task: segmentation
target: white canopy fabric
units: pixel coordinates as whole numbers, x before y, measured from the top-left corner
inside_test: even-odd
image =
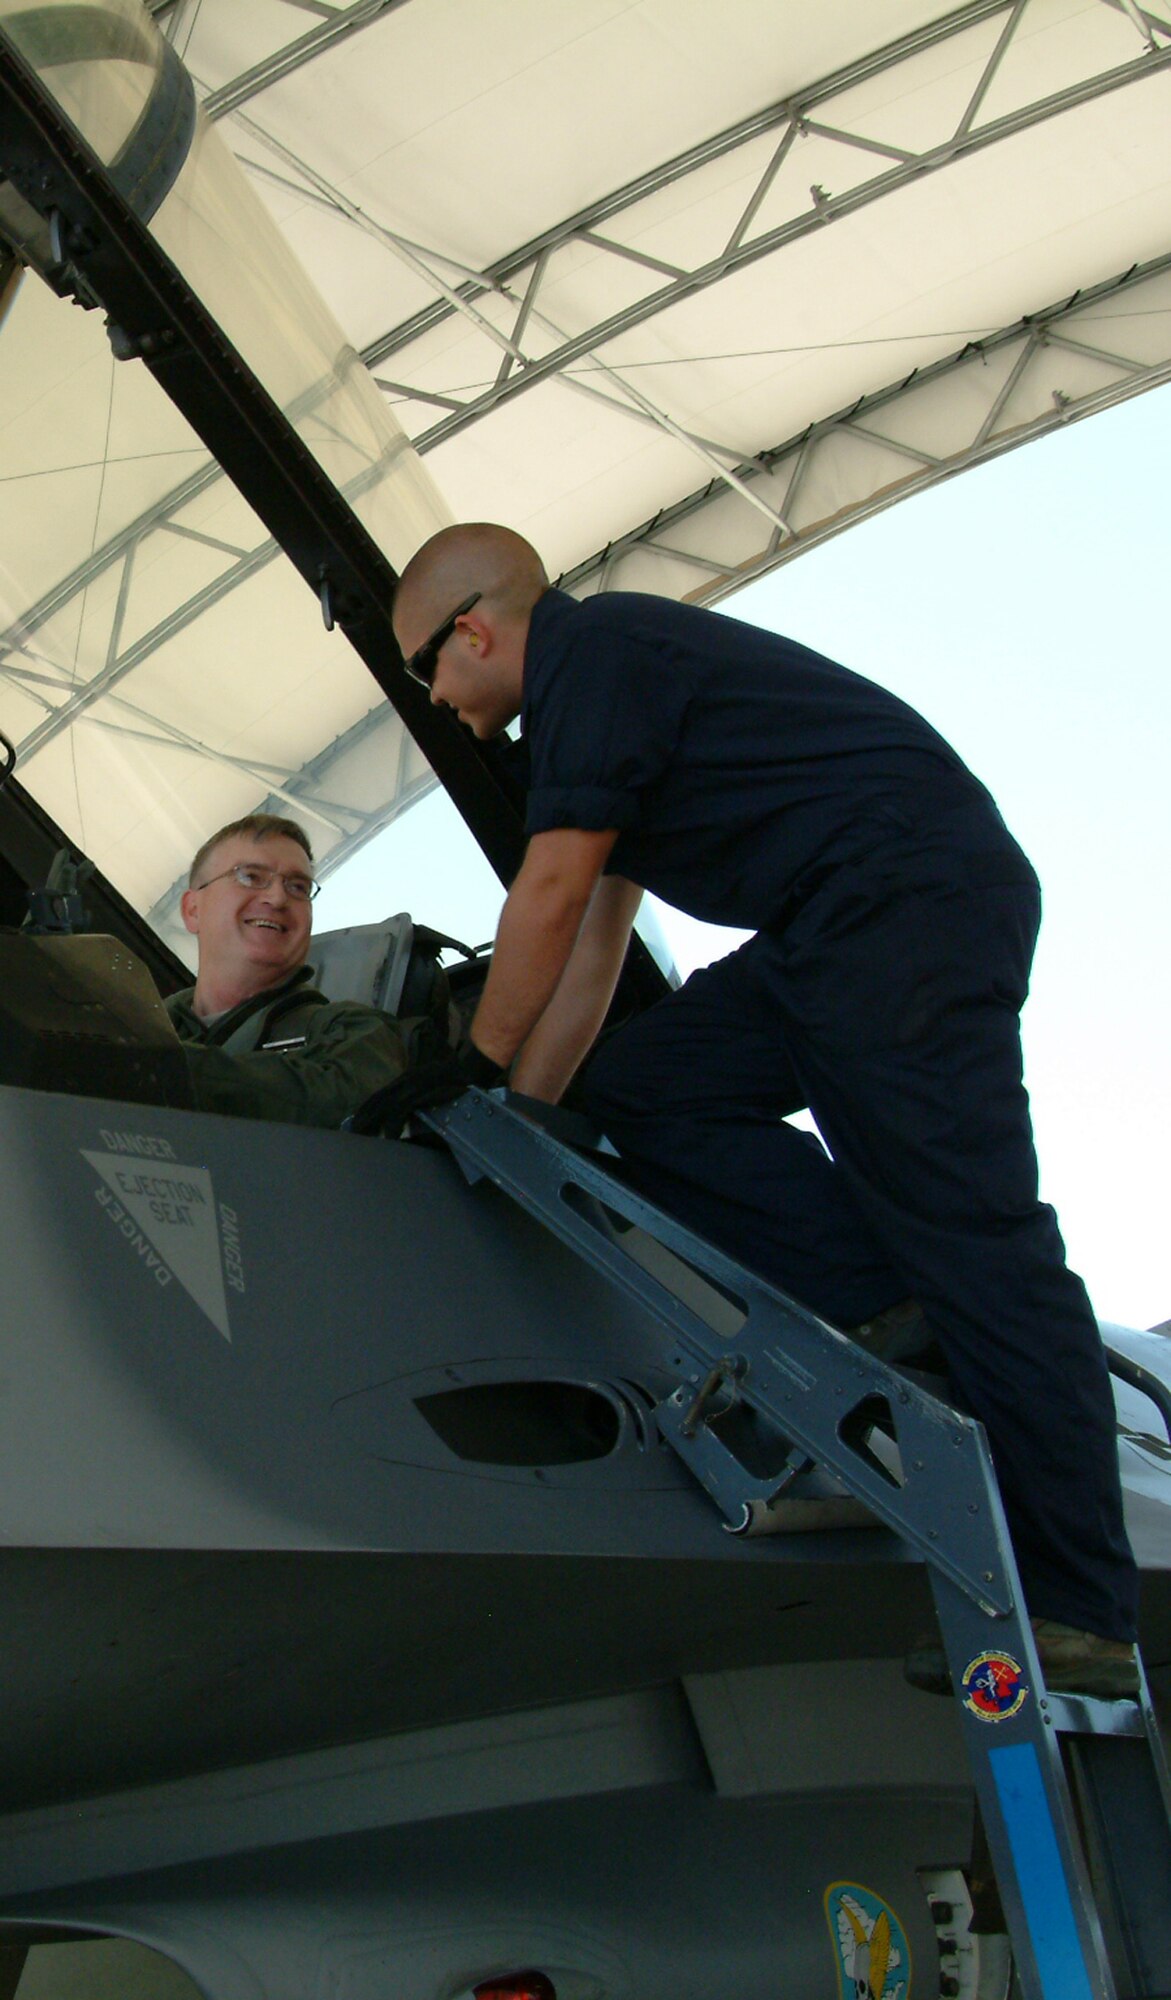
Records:
[[[359,349],[457,517],[502,517],[532,536],[554,571],[574,572],[608,546],[629,568],[622,582],[707,597],[879,501],[1164,374],[1170,357],[1171,24],[1150,11],[1101,0],[982,0],[955,9],[896,0],[639,0],[410,0],[320,10],[321,24],[281,48],[306,11],[285,1],[187,0],[160,13],[229,142]],[[688,552],[683,563],[650,552],[673,543]]]
[[[305,322],[325,370],[280,381],[316,451],[356,491],[394,563],[443,518],[500,518],[528,535],[572,589],[645,588],[707,601],[926,484],[1171,377],[1171,18],[1129,0],[977,0],[949,9],[917,0],[365,0],[151,0],[156,26],[190,70],[208,121],[236,160],[215,166],[224,250],[210,301],[246,353],[264,288],[239,282],[241,250],[274,223],[270,264],[289,327]],[[327,872],[428,787],[427,766],[245,507],[141,369],[112,364],[99,326],[27,280],[0,333],[0,723],[22,746],[22,778],[140,908],[167,927],[186,853],[231,814],[292,799],[309,818]],[[176,225],[173,196],[154,226],[190,275],[217,262]],[[355,383],[354,349],[365,367],[356,420],[314,388]],[[62,526],[49,538],[33,500]]]

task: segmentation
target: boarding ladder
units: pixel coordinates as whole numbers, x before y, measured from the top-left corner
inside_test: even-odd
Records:
[[[590,1153],[560,1135],[582,1124],[524,1100],[470,1088],[457,1102],[420,1118],[447,1143],[469,1182],[490,1181],[654,1316],[665,1331],[664,1360],[679,1384],[655,1409],[657,1428],[717,1503],[730,1529],[744,1531],[784,1489],[822,1467],[917,1551],[927,1564],[982,1819],[1024,2000],[1171,2000],[1171,1783],[1144,1674],[1138,1701],[1105,1701],[1045,1691],[983,1427],[864,1350],[625,1187]],[[731,1340],[695,1308],[694,1272],[745,1315]],[[737,1456],[733,1410],[756,1439],[755,1473]],[[772,1471],[759,1477],[761,1437],[773,1442]],[[647,1269],[646,1239],[672,1254]]]

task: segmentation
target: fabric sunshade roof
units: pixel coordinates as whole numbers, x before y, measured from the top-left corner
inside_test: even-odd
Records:
[[[154,31],[188,69],[204,111],[186,164],[151,224],[398,565],[445,518],[501,518],[528,535],[573,589],[645,588],[710,600],[881,505],[1171,375],[1171,21],[1128,0],[976,0],[962,7],[846,0],[368,0],[334,8],[274,0],[154,0]],[[21,748],[21,777],[59,824],[175,943],[174,906],[185,859],[209,828],[242,811],[296,803],[328,873],[429,786],[427,763],[245,505],[143,369],[114,362],[98,315],[77,313],[28,275],[0,325],[0,724]],[[17,37],[26,8],[0,0],[0,25]],[[112,10],[144,22],[135,0]]]

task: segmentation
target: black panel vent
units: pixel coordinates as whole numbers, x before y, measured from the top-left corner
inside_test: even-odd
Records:
[[[462,1387],[416,1399],[416,1407],[438,1437],[458,1458],[482,1464],[517,1467],[540,1467],[573,1464],[604,1458],[614,1450],[620,1434],[620,1417],[614,1404],[603,1393],[584,1385],[560,1381],[515,1381]]]

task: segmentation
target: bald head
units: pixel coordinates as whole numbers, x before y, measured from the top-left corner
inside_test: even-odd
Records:
[[[479,738],[486,739],[505,729],[521,710],[527,637],[533,608],[548,587],[545,570],[533,546],[515,532],[497,524],[477,523],[449,527],[429,539],[406,566],[396,591],[393,609],[394,630],[405,660],[427,649],[411,668],[430,688],[432,702],[452,710]]]
[[[479,590],[486,612],[510,621],[527,621],[528,614],[549,583],[543,565],[534,547],[516,532],[494,523],[469,523],[440,530],[417,551],[400,578],[394,601],[394,626],[404,651],[408,653],[466,597]]]

